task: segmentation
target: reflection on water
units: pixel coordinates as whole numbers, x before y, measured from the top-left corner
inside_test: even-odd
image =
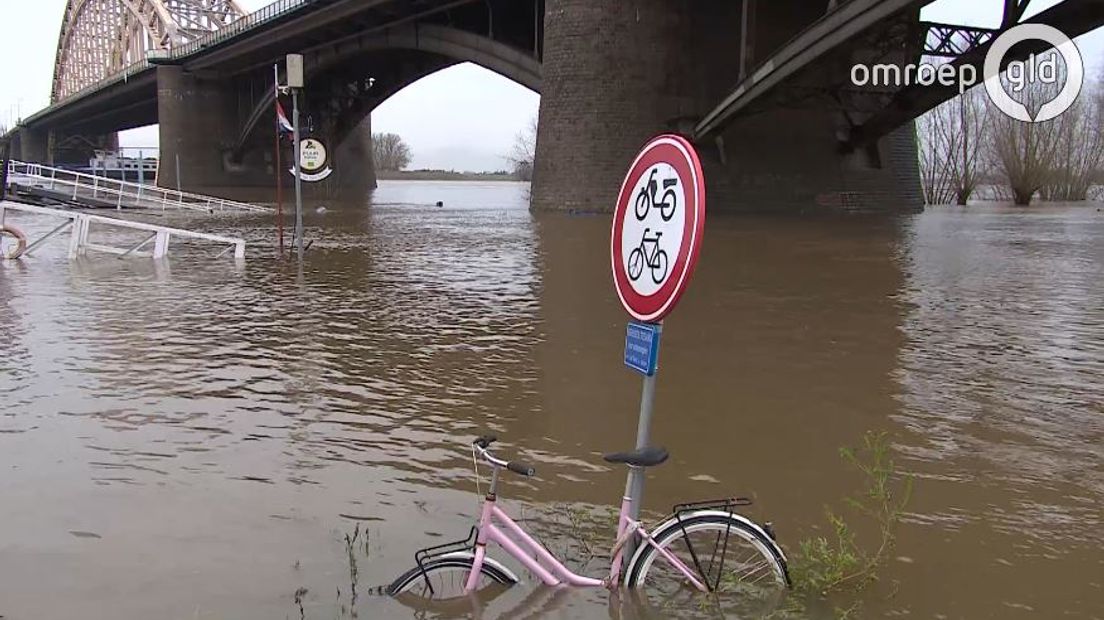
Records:
[[[607,541],[625,472],[601,461],[599,453],[632,445],[640,380],[620,365],[625,319],[609,282],[606,216],[529,215],[522,184],[384,182],[371,206],[307,209],[308,238],[315,240],[302,271],[274,259],[272,220],[251,216],[205,219],[174,215],[157,219],[248,238],[250,260],[241,268],[184,245],[167,262],[91,257],[69,263],[62,242],[25,261],[0,264],[0,598],[5,618],[298,618],[297,589],[308,619],[351,614],[348,559],[342,536],[359,524],[369,535],[358,568],[360,618],[446,615],[366,593],[410,567],[416,548],[464,537],[478,508],[467,441],[482,430],[499,433],[501,450],[536,463],[538,479],[504,481],[509,508],[556,550],[584,557],[577,540]],[[938,211],[903,220],[711,218],[696,281],[665,329],[654,438],[671,449],[671,461],[651,471],[645,508],[658,514],[677,501],[739,493],[757,498],[751,515],[773,521],[785,546],[820,531],[823,507],[853,490],[856,480],[836,454],[870,428],[890,431],[902,466],[920,478],[894,561],[866,601],[865,613],[960,617],[1092,616],[1104,613],[1102,531],[1104,408],[1104,217],[1090,208]],[[569,592],[526,585],[459,612],[489,618],[663,617],[665,613],[598,591]],[[44,233],[51,223],[16,215],[20,227]],[[592,575],[605,570],[600,553],[586,565]],[[596,512],[581,526],[571,514]]]

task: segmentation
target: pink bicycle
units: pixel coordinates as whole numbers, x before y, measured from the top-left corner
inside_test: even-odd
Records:
[[[416,566],[399,577],[386,589],[390,595],[409,593],[439,601],[464,596],[494,584],[513,585],[521,579],[505,565],[487,555],[487,545],[492,541],[546,585],[553,586],[644,588],[669,600],[681,592],[733,591],[759,599],[776,598],[790,585],[784,553],[775,541],[770,525],[762,526],[732,511],[737,506],[751,504],[747,499],[737,498],[676,505],[669,516],[651,532],[629,516],[633,512],[628,487],[623,498],[609,572],[603,579],[575,574],[523,529],[497,503],[497,485],[501,468],[525,476],[535,476],[535,471],[530,465],[498,459],[487,448],[497,438],[487,435],[475,440],[472,451],[492,466],[491,482],[483,504],[480,521],[465,540],[422,549],[415,554]],[[629,486],[634,475],[643,475],[644,468],[661,464],[669,457],[664,448],[648,447],[629,452],[603,455],[606,461],[630,466]],[[626,578],[622,579],[623,553],[630,542],[635,550],[625,566]]]

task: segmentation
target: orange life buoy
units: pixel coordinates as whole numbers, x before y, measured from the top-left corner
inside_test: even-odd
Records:
[[[6,254],[0,255],[0,257],[11,259],[17,259],[23,254],[27,246],[27,240],[26,235],[16,227],[9,225],[0,226],[0,235],[7,234],[12,236],[16,239],[17,243],[14,250],[9,250]]]

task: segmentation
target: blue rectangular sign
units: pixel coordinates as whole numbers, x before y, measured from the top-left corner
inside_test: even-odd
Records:
[[[646,376],[653,376],[656,370],[660,337],[660,325],[630,321],[627,326],[624,360],[626,365]]]

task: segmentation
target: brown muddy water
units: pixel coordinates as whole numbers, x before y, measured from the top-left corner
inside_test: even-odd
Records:
[[[521,184],[384,182],[372,205],[307,213],[308,235],[314,242],[302,271],[274,260],[272,219],[254,216],[183,219],[204,230],[245,235],[251,243],[244,266],[182,246],[164,263],[90,256],[70,264],[61,241],[28,260],[0,262],[0,613],[4,619],[444,617],[371,592],[409,567],[416,548],[465,536],[477,513],[469,440],[482,431],[497,432],[504,454],[520,454],[537,467],[537,479],[505,478],[502,496],[556,551],[612,529],[571,525],[569,515],[616,503],[625,473],[602,462],[599,453],[632,445],[641,380],[621,364],[625,318],[609,281],[607,216],[530,215]],[[889,432],[899,468],[916,476],[915,491],[888,566],[863,598],[862,617],[983,618],[1101,618],[1104,612],[1104,216],[1094,208],[1011,208],[936,209],[904,219],[709,217],[700,271],[665,329],[653,436],[673,457],[650,473],[645,506],[659,513],[675,502],[736,493],[755,497],[751,516],[773,522],[786,549],[824,531],[824,505],[837,505],[860,481],[837,454],[871,429]],[[622,618],[649,615],[604,591],[559,592],[525,584],[462,611],[483,618]],[[355,605],[345,536],[358,528]],[[49,221],[17,214],[11,220],[30,230],[49,231]]]

